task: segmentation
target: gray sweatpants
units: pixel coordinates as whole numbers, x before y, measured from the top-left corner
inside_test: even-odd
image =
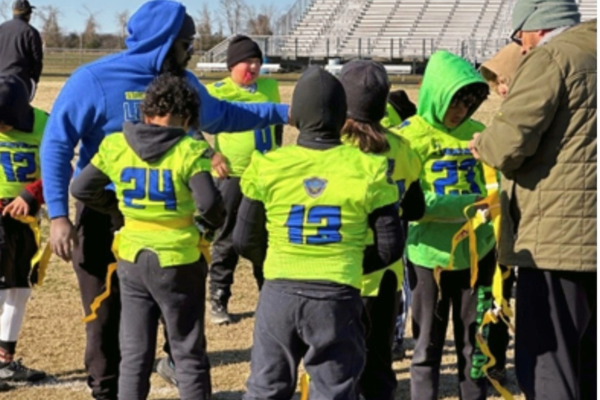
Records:
[[[211,391],[210,378],[210,367],[206,351],[204,329],[206,265],[203,259],[191,264],[165,268],[161,268],[155,253],[143,250],[138,256],[135,264],[119,260],[117,271],[120,282],[121,308],[120,341],[121,358],[119,382],[119,400],[143,400],[147,398],[150,388],[150,380],[155,354],[159,316],[163,315],[175,365],[179,392],[182,400],[202,400],[210,398]]]
[[[309,290],[291,290],[283,283],[275,281],[265,281],[260,296],[256,313],[251,360],[251,373],[247,383],[247,393],[243,396],[244,400],[282,400],[291,399],[294,394],[297,382],[297,368],[302,358],[311,380],[310,387],[310,400],[358,400],[357,387],[365,361],[365,350],[364,331],[361,321],[363,306],[359,291],[355,289],[349,289],[344,296],[330,298]]]

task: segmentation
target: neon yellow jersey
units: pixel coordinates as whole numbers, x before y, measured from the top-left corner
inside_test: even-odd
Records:
[[[417,265],[433,268],[439,266],[444,268],[448,265],[452,238],[459,230],[466,220],[463,214],[464,208],[487,195],[482,164],[476,161],[468,148],[468,144],[475,132],[482,132],[485,126],[473,120],[468,120],[450,133],[441,130],[429,124],[421,116],[415,116],[405,120],[399,133],[409,140],[413,149],[417,152],[423,164],[421,183],[425,196],[427,205],[425,216],[422,220],[411,224],[407,242],[407,254],[410,260]],[[495,246],[491,221],[477,229],[477,249],[482,258]],[[455,254],[454,265],[456,269],[469,268],[469,257],[468,240],[463,240],[459,245]]]
[[[384,157],[366,154],[351,146],[338,146],[328,150],[319,151],[297,146],[287,146],[264,155],[257,152],[253,154],[251,164],[241,178],[241,187],[245,197],[263,202],[266,210],[269,242],[264,271],[265,279],[315,280],[335,282],[360,289],[361,283],[363,252],[365,248],[368,228],[368,215],[375,210],[398,201],[398,189],[387,176],[387,162]]]
[[[149,163],[141,160],[126,142],[124,134],[116,133],[106,137],[101,144],[98,152],[92,160],[92,164],[110,178],[115,187],[120,209],[125,218],[125,225],[120,232],[120,238],[118,251],[120,258],[133,263],[138,253],[145,249],[153,251],[157,254],[162,267],[174,266],[192,263],[198,260],[200,256],[198,247],[200,236],[192,218],[196,209],[188,184],[191,177],[197,173],[210,171],[210,161],[204,154],[209,147],[207,143],[185,136],[175,145],[157,162]]]
[[[2,167],[0,170],[0,198],[5,199],[11,199],[17,197],[26,185],[39,179],[41,174],[39,156],[39,150],[44,130],[48,117],[47,113],[41,110],[34,108],[34,123],[33,132],[29,133],[16,130],[12,130],[7,132],[0,132],[0,163]]]
[[[249,164],[253,151],[257,150],[264,153],[276,147],[274,125],[265,129],[234,133],[222,132],[215,136],[215,149],[227,158],[231,176],[240,177]],[[268,78],[257,78],[255,91],[238,86],[230,77],[206,86],[211,95],[217,98],[233,102],[267,102],[280,103],[278,81]]]
[[[390,148],[386,153],[380,154],[387,158],[389,175],[397,186],[399,191],[399,202],[401,202],[407,188],[414,182],[418,181],[421,173],[421,163],[419,157],[412,149],[409,142],[405,139],[398,135],[397,131],[388,130],[385,135]],[[397,275],[398,283],[398,290],[401,290],[404,277],[404,266],[401,259],[386,268],[370,273],[363,276],[362,281],[361,296],[366,297],[377,296],[382,278],[386,270],[391,270]],[[373,234],[370,229],[367,240],[368,244],[374,244]],[[344,141],[356,147],[356,143],[351,143],[346,140]]]

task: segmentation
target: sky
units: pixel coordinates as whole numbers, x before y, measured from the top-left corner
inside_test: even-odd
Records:
[[[86,6],[91,12],[96,14],[100,27],[99,31],[102,33],[118,33],[116,13],[128,10],[132,13],[146,1],[142,0],[85,0],[81,1],[65,0],[29,0],[32,5],[39,8],[48,5],[52,5],[56,7],[60,10],[59,22],[64,32],[81,32],[84,27],[84,22],[87,16],[89,15],[85,8]],[[293,5],[295,0],[245,0],[246,4],[259,8],[262,5],[276,4],[280,14],[285,12]],[[192,16],[196,15],[203,5],[203,0],[178,0],[185,5],[188,11]],[[218,0],[205,0],[211,10],[217,10],[219,2]],[[35,19],[35,11],[32,23],[35,27],[40,27],[41,23],[40,19]],[[12,4],[12,0],[8,0],[8,4]]]

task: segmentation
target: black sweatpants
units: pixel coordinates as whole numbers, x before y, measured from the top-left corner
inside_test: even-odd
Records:
[[[487,381],[484,377],[472,379],[472,370],[483,365],[485,360],[476,343],[475,336],[478,328],[478,324],[491,301],[491,285],[495,264],[495,252],[491,251],[479,261],[478,279],[474,290],[470,286],[470,270],[447,271],[441,273],[441,298],[438,303],[438,288],[435,281],[432,269],[410,264],[409,276],[412,292],[412,318],[415,347],[411,367],[411,399],[416,400],[438,400],[440,369],[450,312],[451,308],[457,358],[460,395],[461,400],[481,400],[486,398],[487,390]]]
[[[145,400],[149,393],[151,375],[155,356],[159,317],[163,316],[170,345],[171,355],[174,359],[179,392],[181,400],[200,400],[209,399],[211,394],[210,367],[206,349],[204,329],[206,265],[203,258],[192,264],[161,268],[157,255],[150,251],[143,251],[138,254],[136,262],[119,261],[117,272],[120,280],[122,309],[121,314],[120,346],[122,359],[120,365],[119,400]]]
[[[212,261],[210,268],[210,291],[214,294],[217,290],[221,289],[226,302],[231,295],[231,286],[234,281],[234,274],[239,258],[233,247],[233,231],[236,222],[238,209],[242,200],[242,196],[239,177],[231,177],[226,179],[216,179],[216,185],[223,199],[226,211],[226,217],[223,225],[216,232],[211,251]],[[253,266],[253,271],[259,290],[264,281],[262,265]]]
[[[508,326],[503,321],[498,321],[497,323],[489,325],[488,347],[496,360],[496,364],[490,369],[492,370],[503,371],[506,366],[506,354],[510,338]],[[512,292],[515,281],[515,268],[510,268],[509,276],[503,282],[503,297],[509,304],[512,297]],[[503,273],[508,269],[504,266],[500,266]]]
[[[37,246],[33,232],[28,225],[14,219],[8,215],[4,216],[0,216],[0,289],[23,288],[28,288],[33,284],[37,283],[37,268],[32,272],[31,261],[37,250]]]
[[[520,267],[517,280],[515,356],[517,377],[520,387],[528,400],[592,400],[597,398],[597,327],[596,303],[597,289],[597,272],[587,272],[553,271]]]
[[[113,274],[111,295],[104,300],[97,312],[98,318],[85,325],[86,333],[86,344],[84,360],[88,378],[88,385],[92,391],[92,396],[97,399],[117,400],[120,355],[119,350],[119,322],[121,307],[117,274]],[[79,245],[74,248],[73,255],[73,266],[78,280],[83,308],[86,315],[90,314],[90,306],[95,298],[104,292],[108,265],[115,261],[111,248],[113,239],[113,229],[110,216],[93,210],[77,202],[76,207],[76,225],[78,229]]]
[[[312,293],[308,290],[289,290],[279,281],[266,281],[261,291],[256,312],[251,359],[251,371],[244,400],[262,400],[269,399],[288,400],[293,397],[297,384],[297,369],[302,358],[310,380],[310,400],[358,400],[358,381],[365,362],[365,349],[364,334],[361,318],[363,307],[359,291],[355,289],[348,290],[345,295],[334,298],[318,298],[319,293]]]
[[[396,375],[393,369],[392,349],[394,337],[396,318],[399,312],[402,292],[398,290],[398,280],[395,273],[391,271],[386,271],[380,284],[378,296],[374,297],[362,297],[365,308],[363,315],[363,321],[366,331],[366,363],[360,379],[360,392],[366,400],[394,400],[397,383]]]

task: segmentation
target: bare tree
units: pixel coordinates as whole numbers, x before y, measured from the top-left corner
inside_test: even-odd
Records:
[[[212,38],[212,25],[211,14],[208,8],[207,3],[203,3],[202,9],[198,12],[198,16],[196,20],[197,30],[199,36],[200,44],[200,49],[205,50]]]
[[[127,35],[127,24],[130,17],[130,13],[127,9],[123,11],[116,14],[116,19],[118,24],[119,30],[119,35],[121,44],[124,48],[124,41]]]
[[[278,12],[277,7],[273,4],[263,4],[258,10],[254,7],[248,6],[246,12],[248,16],[247,25],[247,32],[251,35],[273,35],[272,21],[276,21]]]
[[[220,0],[219,3],[220,3],[221,15],[224,19],[230,34],[234,34],[241,33],[243,29],[245,20],[245,15],[247,8],[243,0]]]
[[[81,42],[82,47],[89,48],[93,49],[101,47],[101,41],[98,34],[98,31],[100,27],[96,17],[99,12],[92,12],[87,6],[83,6],[84,11],[79,13],[87,17],[86,18],[85,27],[81,37],[82,44]]]
[[[11,4],[9,0],[3,0],[1,1],[0,2],[0,19],[4,21],[8,20],[12,18],[12,8]]]
[[[56,6],[48,5],[39,8],[36,14],[41,21],[41,34],[46,48],[52,48],[61,47],[63,43],[62,29],[59,24],[59,20],[60,11]]]
[[[207,51],[225,39],[222,33],[222,23],[219,18],[215,18],[213,13],[210,11],[207,3],[203,3],[202,8],[197,12],[196,23],[197,32],[199,33],[198,48],[202,51]]]

